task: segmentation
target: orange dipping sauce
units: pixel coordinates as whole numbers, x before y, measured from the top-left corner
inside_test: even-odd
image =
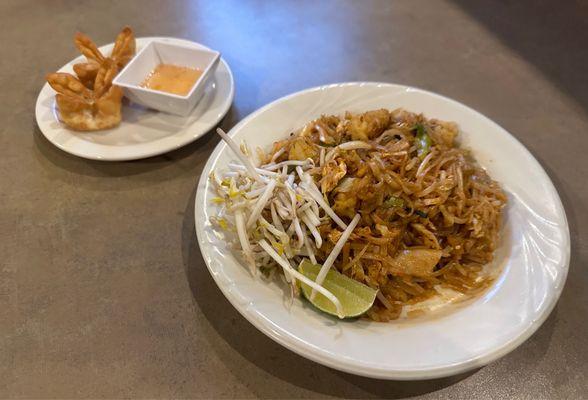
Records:
[[[140,85],[142,87],[154,90],[166,92],[182,96],[187,95],[203,73],[203,70],[186,67],[178,66],[170,64],[159,64],[145,79]]]

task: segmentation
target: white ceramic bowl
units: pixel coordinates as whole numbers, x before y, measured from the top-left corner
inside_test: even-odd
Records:
[[[515,138],[495,123],[469,107],[442,96],[406,86],[378,83],[348,83],[313,88],[280,99],[258,110],[236,125],[229,133],[238,144],[244,139],[251,148],[268,148],[274,141],[287,137],[288,133],[322,114],[340,114],[346,111],[359,112],[384,107],[390,109],[400,107],[436,118],[457,122],[460,129],[460,141],[504,188],[509,198],[501,241],[493,262],[502,268],[502,274],[484,295],[462,306],[449,305],[428,318],[380,323],[365,320],[340,321],[317,311],[299,298],[289,307],[282,286],[252,278],[242,261],[210,225],[209,218],[218,212],[218,206],[211,201],[215,194],[208,179],[211,170],[224,169],[236,158],[222,141],[217,147],[202,172],[195,202],[195,225],[202,255],[214,280],[232,305],[258,329],[280,344],[303,356],[328,366],[355,374],[388,379],[426,379],[452,375],[482,366],[512,351],[537,330],[552,310],[563,289],[569,265],[570,245],[568,225],[561,201],[550,179],[537,161]]]
[[[139,52],[116,77],[112,83],[123,88],[125,95],[133,101],[148,107],[173,114],[184,116],[188,115],[202,97],[204,93],[207,83],[212,76],[218,64],[220,57],[220,53],[212,50],[198,49],[192,47],[160,41],[152,41]],[[139,86],[157,66],[162,63],[194,68],[202,70],[202,74],[188,94],[184,96],[146,88]]]

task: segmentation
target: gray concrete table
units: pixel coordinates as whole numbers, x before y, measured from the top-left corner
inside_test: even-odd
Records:
[[[472,2],[465,0],[429,1],[308,1],[304,2],[194,1],[0,1],[0,398],[211,398],[411,397],[451,399],[462,398],[588,398],[588,274],[584,268],[588,259],[588,49],[588,5],[584,2]],[[100,44],[109,43],[124,24],[132,25],[138,36],[166,35],[190,38],[221,51],[236,75],[236,99],[222,126],[227,129],[254,110],[283,95],[315,85],[356,80],[396,82],[428,89],[464,102],[498,122],[525,144],[547,170],[561,195],[571,227],[572,257],[567,285],[555,310],[538,332],[518,349],[495,363],[470,374],[426,382],[386,382],[357,377],[323,367],[291,353],[259,333],[230,306],[210,278],[197,247],[193,224],[193,206],[196,183],[204,164],[219,139],[211,134],[184,148],[162,156],[136,162],[100,163],[73,157],[52,146],[40,133],[34,120],[34,103],[46,75],[77,55],[71,40],[76,29],[86,32]]]

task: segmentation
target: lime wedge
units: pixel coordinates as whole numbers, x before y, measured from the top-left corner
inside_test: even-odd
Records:
[[[343,308],[343,315],[345,318],[356,317],[366,312],[372,305],[375,300],[377,290],[372,288],[344,275],[331,268],[327,274],[322,286],[339,299]],[[312,288],[306,284],[301,283],[302,294],[316,307],[320,310],[326,313],[337,316],[335,305],[322,294],[317,292],[314,300],[310,300]],[[305,259],[299,264],[298,271],[314,282],[321,268],[321,265],[313,264],[309,261]]]

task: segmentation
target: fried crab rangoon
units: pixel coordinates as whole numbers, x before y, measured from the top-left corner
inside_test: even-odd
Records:
[[[123,94],[121,88],[111,84],[118,71],[117,67],[113,60],[105,59],[98,70],[93,83],[93,90],[88,89],[80,80],[71,74],[58,72],[47,75],[47,82],[57,92],[56,99],[61,121],[74,130],[89,131],[107,129],[117,126],[121,120],[121,102]]]
[[[134,56],[136,49],[136,44],[133,32],[130,27],[125,27],[117,37],[112,51],[110,57],[105,57],[89,37],[79,32],[75,34],[74,42],[79,51],[87,58],[87,62],[82,63],[78,63],[73,66],[74,71],[84,86],[91,89],[99,69],[106,59],[112,59],[117,67],[117,71],[120,71],[130,60]]]

